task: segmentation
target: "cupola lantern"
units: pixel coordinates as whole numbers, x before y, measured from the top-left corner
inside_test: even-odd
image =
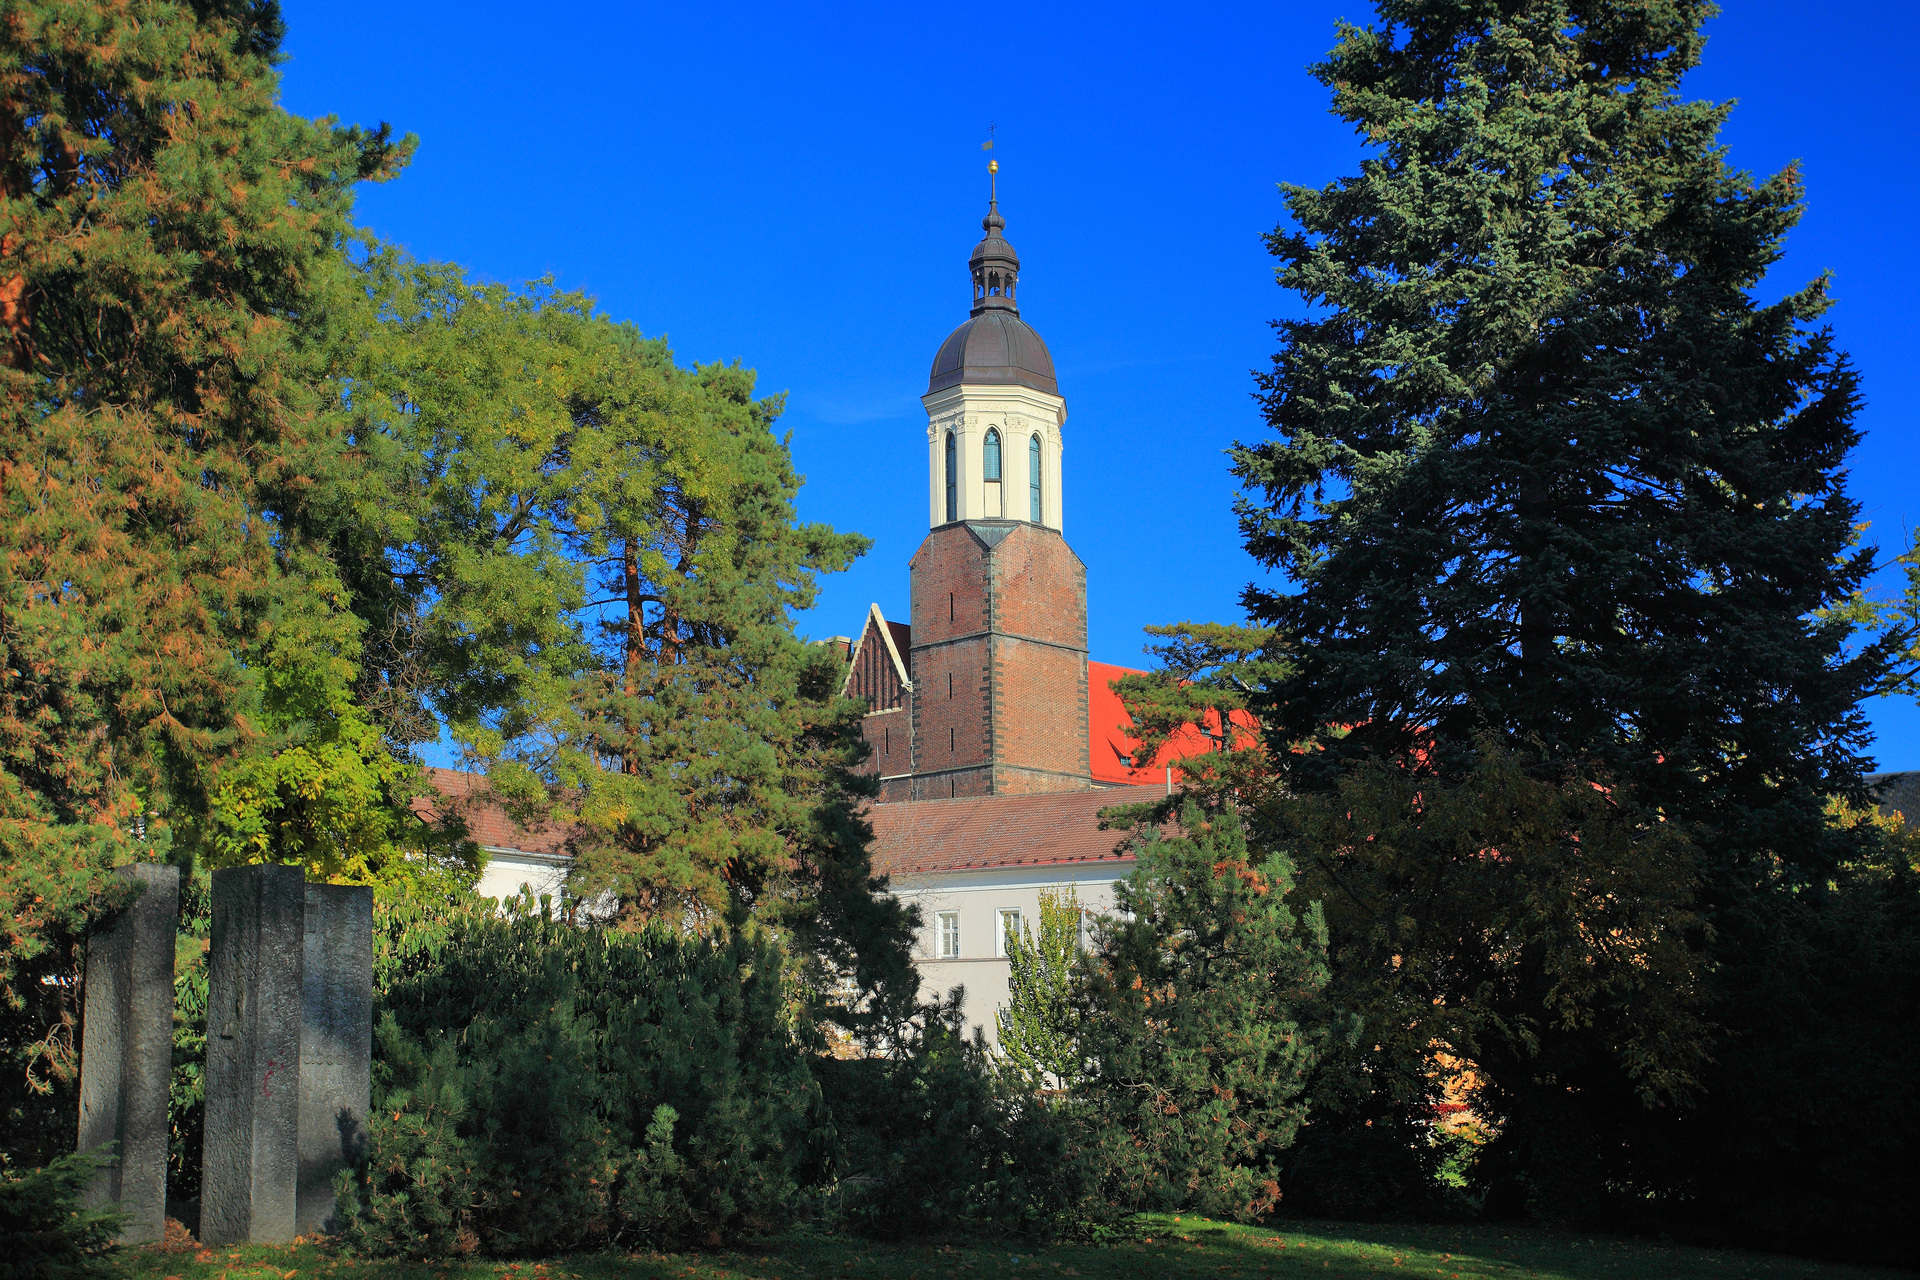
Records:
[[[1018,294],[1020,259],[1004,236],[1005,220],[998,210],[996,190],[981,225],[985,234],[968,258],[972,294],[971,317],[950,334],[936,354],[923,402],[928,414],[930,527],[981,519],[1020,521],[1062,530],[1060,464],[1066,407],[1058,388],[1050,353],[1039,335],[1019,317]]]

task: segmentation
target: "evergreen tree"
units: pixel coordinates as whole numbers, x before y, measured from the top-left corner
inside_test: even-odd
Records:
[[[1286,677],[1292,669],[1273,628],[1192,622],[1144,628],[1161,642],[1147,647],[1159,665],[1156,669],[1114,679],[1112,689],[1122,700],[1140,745],[1136,758],[1149,762],[1167,760],[1167,747],[1202,740],[1213,749],[1179,757],[1181,793],[1209,807],[1231,802],[1248,811],[1271,794],[1276,770],[1250,705],[1263,691]]]
[[[383,531],[362,577],[391,583],[367,629],[388,639],[373,658],[392,697],[389,736],[404,737],[414,706],[430,707],[518,815],[571,828],[575,890],[585,898],[610,893],[623,917],[695,928],[748,916],[781,932],[821,993],[849,977],[862,999],[887,984],[912,986],[905,907],[877,895],[859,806],[873,784],[852,772],[864,755],[857,701],[840,696],[845,667],[835,651],[796,638],[792,615],[813,603],[818,575],[844,568],[867,540],[796,520],[793,501],[800,484],[784,441],[772,430],[781,402],[753,396],[753,373],[735,366],[678,367],[665,344],[597,314],[589,300],[541,285],[524,292],[468,284],[457,271],[383,255],[368,266],[368,289],[382,299],[387,319],[363,346],[353,377],[352,436],[382,462],[388,488],[368,495],[361,511]]]
[[[1801,884],[1820,877],[1850,847],[1822,815],[1828,793],[1861,796],[1862,699],[1887,664],[1885,639],[1848,654],[1849,620],[1826,612],[1846,602],[1871,569],[1870,551],[1848,551],[1858,507],[1844,492],[1844,460],[1855,443],[1856,375],[1815,320],[1829,305],[1824,277],[1764,306],[1753,294],[1802,208],[1796,169],[1758,183],[1727,165],[1716,134],[1730,106],[1681,100],[1680,77],[1698,61],[1709,0],[1381,0],[1377,27],[1350,27],[1315,73],[1373,150],[1356,175],[1320,189],[1284,188],[1297,227],[1271,233],[1279,281],[1314,306],[1308,317],[1280,322],[1281,348],[1262,384],[1274,440],[1235,449],[1249,549],[1298,581],[1297,593],[1250,588],[1250,611],[1297,644],[1297,669],[1257,701],[1279,741],[1319,738],[1331,749],[1293,757],[1294,784],[1321,788],[1354,755],[1404,756],[1430,737],[1442,763],[1485,729],[1543,750],[1543,768],[1587,753],[1650,804],[1698,828],[1712,887],[1722,894],[1774,874]]]
[[[1233,810],[1207,815],[1190,803],[1182,813],[1180,837],[1150,841],[1141,851],[1135,871],[1116,886],[1116,915],[1098,925],[1096,950],[1088,956],[1080,1048],[1088,1067],[1085,1097],[1111,1202],[1137,1210],[1189,1210],[1244,1218],[1264,1214],[1278,1201],[1278,1156],[1292,1141],[1306,1111],[1305,1085],[1324,1036],[1315,1008],[1327,977],[1325,924],[1317,902],[1297,913],[1287,902],[1294,868],[1282,852],[1255,861]]]
[[[71,1075],[78,932],[112,896],[99,894],[110,864],[164,855],[180,822],[204,813],[224,767],[272,748],[255,722],[256,672],[288,602],[335,597],[326,563],[277,516],[337,463],[317,410],[343,316],[356,309],[345,254],[354,183],[396,173],[411,144],[286,114],[276,103],[281,17],[271,0],[126,0],[100,4],[10,4],[0,31],[0,555],[0,894],[11,922],[0,948],[0,1015],[8,1144],[24,1134],[21,1088],[44,1089]],[[71,1113],[59,1122],[58,1144],[71,1142]]]

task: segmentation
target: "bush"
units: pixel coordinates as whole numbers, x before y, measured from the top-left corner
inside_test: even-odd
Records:
[[[1717,1242],[1911,1264],[1920,1217],[1920,1106],[1920,1023],[1912,1014],[1920,1005],[1920,870],[1898,865],[1888,869],[1849,869],[1829,884],[1722,926],[1730,961],[1721,974],[1719,1014],[1727,1030],[1703,1105],[1664,1135],[1671,1194],[1658,1204],[1660,1228]]]
[[[838,1184],[833,1206],[838,1221],[863,1234],[883,1239],[961,1231],[1033,1238],[1098,1236],[1126,1217],[1125,1210],[1099,1201],[1083,1108],[1067,1103],[1050,1104],[1020,1072],[998,1070],[981,1041],[964,1038],[960,988],[944,1004],[927,1012],[924,1029],[897,1059],[818,1060],[815,1067],[836,1123]]]
[[[109,1158],[92,1152],[62,1155],[44,1167],[17,1173],[10,1169],[0,1171],[0,1280],[76,1280],[96,1274],[94,1262],[109,1249],[126,1216],[111,1209],[86,1209],[80,1201],[97,1168]]]
[[[1280,1196],[1278,1159],[1305,1117],[1305,1083],[1324,1036],[1316,1006],[1327,979],[1325,928],[1317,902],[1298,916],[1285,904],[1294,869],[1283,853],[1252,862],[1239,819],[1230,808],[1208,815],[1189,802],[1182,815],[1183,838],[1153,841],[1141,850],[1135,872],[1116,886],[1117,916],[1099,924],[1096,949],[1087,959],[1080,1051],[1090,1070],[1083,1092],[1108,1202],[1128,1208],[1254,1218],[1271,1211]]]
[[[389,984],[379,995],[369,1162],[359,1174],[342,1177],[340,1204],[346,1243],[367,1253],[413,1255],[549,1253],[604,1245],[712,1245],[788,1225],[803,1205],[803,1184],[825,1166],[832,1135],[796,1028],[778,949],[765,939],[734,933],[689,938],[659,926],[629,933],[581,928],[537,913],[500,917],[462,907],[420,931],[405,911],[386,913],[377,968]]]

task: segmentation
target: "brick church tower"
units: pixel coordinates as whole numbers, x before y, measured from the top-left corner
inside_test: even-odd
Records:
[[[858,647],[848,686],[875,706],[867,725],[885,801],[1088,790],[1093,784],[1089,761],[1086,582],[1084,566],[1062,537],[1060,462],[1066,409],[1045,343],[1018,315],[1018,263],[995,200],[983,221],[984,237],[971,254],[972,315],[946,338],[935,357],[926,395],[930,532],[911,560],[911,626],[887,624],[874,609]]]

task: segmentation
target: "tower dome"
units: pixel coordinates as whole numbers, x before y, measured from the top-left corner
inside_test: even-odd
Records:
[[[973,312],[941,345],[933,363],[926,394],[930,528],[981,521],[1028,524],[1062,532],[1060,466],[1067,406],[1059,393],[1052,358],[1040,336],[1019,317],[1017,301],[1019,258],[1002,234],[1005,225],[993,198],[982,224],[985,235],[969,256]]]
[[[935,355],[928,386],[929,394],[959,385],[1024,386],[1057,396],[1058,389],[1050,353],[1040,336],[1019,317],[1017,302],[1018,256],[1001,234],[1006,225],[995,200],[982,222],[984,237],[971,254],[969,264],[973,293],[972,315],[947,337]]]

